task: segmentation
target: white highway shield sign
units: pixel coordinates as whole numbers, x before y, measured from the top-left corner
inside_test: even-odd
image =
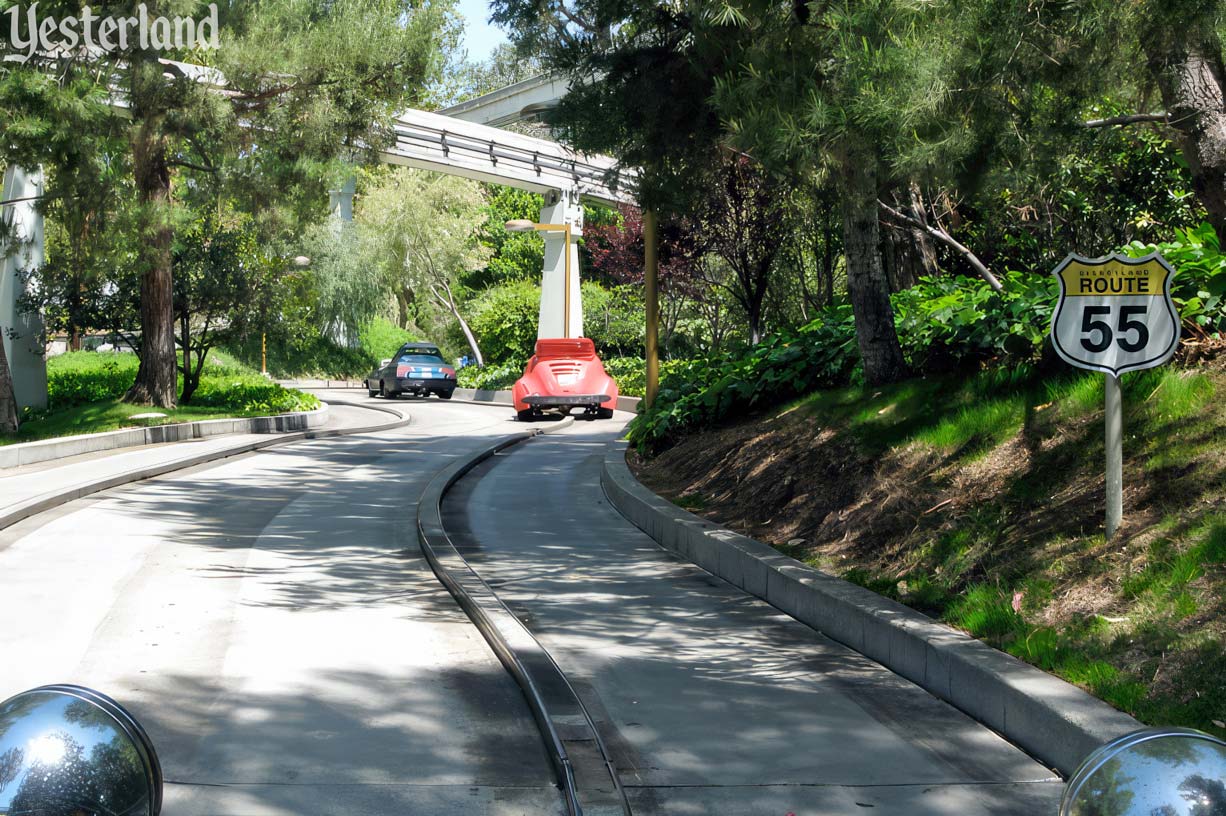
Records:
[[[1141,258],[1131,258],[1116,254],[1103,258],[1091,259],[1072,254],[1054,270],[1061,287],[1060,299],[1052,319],[1051,334],[1056,351],[1067,362],[1078,367],[1110,373],[1118,377],[1122,373],[1161,365],[1173,355],[1179,341],[1180,321],[1170,294],[1170,281],[1175,271],[1156,253]]]

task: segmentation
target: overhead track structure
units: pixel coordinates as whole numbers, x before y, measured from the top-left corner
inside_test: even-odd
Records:
[[[554,103],[567,89],[560,79],[541,77],[512,85],[449,109],[467,118],[410,109],[393,118],[394,142],[378,151],[381,161],[515,188],[544,195],[545,201],[540,216],[541,223],[570,224],[573,238],[582,235],[584,200],[611,206],[634,203],[636,176],[608,156],[582,154],[554,141],[503,130],[485,123],[521,121],[531,115],[525,108],[539,110]],[[570,268],[579,269],[577,242],[566,243],[563,235],[546,234],[538,338],[564,337],[568,325],[572,336],[582,336],[583,319],[579,275],[566,276],[566,252],[571,253]],[[3,338],[13,372],[19,406],[46,405],[45,360],[38,351],[12,341],[7,335]],[[0,216],[8,223],[28,224],[27,232],[41,243],[41,215],[35,206],[42,188],[29,198],[12,194],[6,182],[6,203]],[[224,76],[212,68],[161,59],[168,75],[190,78],[228,94]],[[0,314],[15,310],[21,282],[15,257],[5,264],[0,294]],[[332,211],[343,217],[352,217],[352,182],[333,194]],[[114,107],[126,110],[126,102],[118,92],[113,97]],[[27,238],[27,251],[41,256],[41,246],[31,246]],[[525,104],[517,111],[509,110],[520,102]]]

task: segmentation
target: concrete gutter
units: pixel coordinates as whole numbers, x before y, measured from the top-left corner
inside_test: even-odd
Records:
[[[425,488],[418,505],[418,533],[421,550],[437,576],[485,638],[502,663],[521,688],[546,743],[570,816],[631,816],[628,802],[609,754],[587,710],[560,668],[527,628],[498,597],[471,566],[448,537],[442,521],[441,503],[448,490],[475,466],[503,450],[540,434],[554,432],[573,424],[574,418],[568,417],[548,427],[506,436],[438,472]]]
[[[101,478],[92,479],[65,486],[0,509],[0,531],[32,516],[94,493],[188,468],[270,447],[304,440],[366,433],[393,429],[410,425],[411,418],[389,409],[331,400],[330,404],[364,408],[397,417],[394,421],[360,427],[319,430],[302,430],[260,440],[246,441],[204,453],[130,469]],[[32,479],[40,476],[31,474]]]
[[[901,675],[984,724],[1068,778],[1090,752],[1112,739],[1143,727],[1136,720],[1070,684],[896,602],[800,563],[763,543],[728,530],[673,505],[638,482],[625,463],[626,442],[611,444],[603,463],[601,482],[610,503],[658,544]]]
[[[306,412],[294,412],[273,416],[208,420],[169,424],[58,438],[0,446],[0,470],[96,452],[197,439],[226,434],[265,434],[304,431],[320,427],[327,421],[329,410],[326,402],[320,408]]]

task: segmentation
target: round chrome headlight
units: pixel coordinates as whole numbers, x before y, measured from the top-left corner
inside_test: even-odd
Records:
[[[0,815],[35,814],[39,816],[159,816],[163,781],[157,754],[142,727],[123,707],[107,696],[79,686],[53,684],[24,692],[0,703]]]
[[[1190,729],[1169,727],[1144,729],[1118,738],[1096,750],[1083,762],[1066,786],[1060,809],[1060,816],[1215,816],[1226,813],[1226,742],[1205,733]]]

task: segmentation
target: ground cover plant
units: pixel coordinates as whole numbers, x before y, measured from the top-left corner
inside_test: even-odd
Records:
[[[225,356],[217,353],[205,366],[199,387],[193,396],[191,404],[158,412],[167,414],[164,418],[136,421],[129,419],[132,415],[149,412],[148,408],[122,402],[121,398],[133,381],[140,360],[133,353],[75,352],[50,358],[48,362],[48,407],[43,411],[28,411],[18,434],[0,439],[4,443],[14,443],[73,434],[92,433],[148,424],[160,424],[226,417],[258,416],[314,409],[321,403],[313,395],[281,386]]]

